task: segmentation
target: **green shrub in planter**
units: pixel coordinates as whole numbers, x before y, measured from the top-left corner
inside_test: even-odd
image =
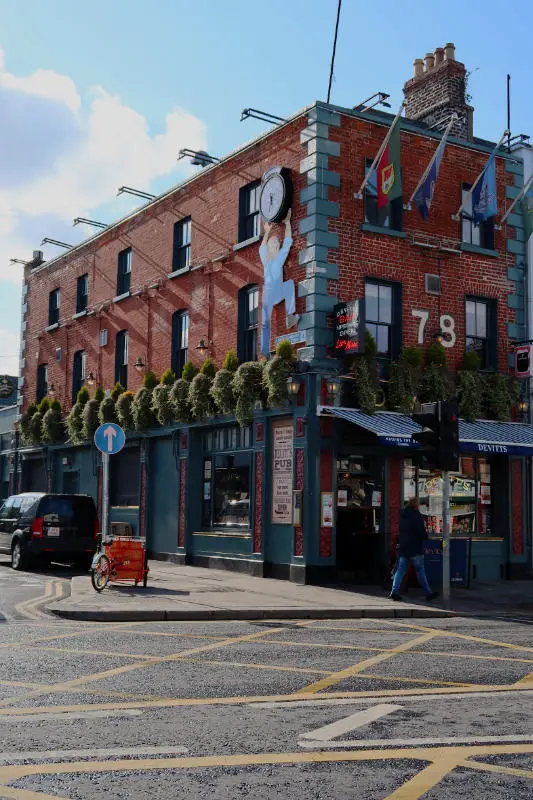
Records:
[[[189,423],[193,420],[189,399],[190,382],[183,378],[176,380],[170,392],[169,398],[173,407],[175,420],[182,423]]]
[[[30,444],[30,423],[33,416],[37,411],[37,407],[36,404],[30,404],[25,412],[22,416],[19,423],[19,428],[23,445],[24,444]]]
[[[194,418],[198,420],[202,420],[214,414],[216,409],[210,392],[212,384],[212,379],[206,374],[201,372],[195,376],[190,384],[189,397],[190,408]]]
[[[233,380],[233,390],[235,398],[235,416],[241,427],[246,427],[251,424],[253,417],[253,411],[257,403],[262,400],[263,380],[263,371],[264,369],[263,362],[255,362],[241,364],[235,374]]]
[[[110,396],[112,400],[116,402],[122,393],[123,394],[125,391],[125,389],[120,382],[117,382],[111,391]]]
[[[480,371],[481,365],[481,361],[479,355],[474,351],[467,351],[464,356],[461,368],[462,371]]]
[[[160,380],[160,384],[167,386],[172,387],[176,380],[175,373],[170,369],[166,369],[162,374]]]
[[[354,374],[354,387],[357,405],[365,413],[371,415],[375,413],[376,405],[376,391],[375,384],[372,378],[368,361],[364,356],[356,360],[353,370]]]
[[[467,369],[465,368],[457,372],[455,381],[456,387],[456,394],[459,405],[460,416],[468,421],[473,421],[480,418],[483,413],[483,404],[484,384],[482,375],[474,369]]]
[[[132,413],[135,430],[144,430],[155,426],[156,422],[155,416],[152,410],[152,390],[146,387],[142,387],[136,392],[132,406]]]
[[[207,376],[211,380],[213,380],[216,374],[217,370],[216,365],[213,359],[209,357],[202,364],[200,369],[200,373]]]
[[[46,443],[53,444],[63,441],[65,436],[65,425],[62,416],[62,411],[61,406],[58,400],[53,400],[49,408],[44,415],[42,421],[42,441]]]
[[[82,442],[83,414],[83,410],[88,400],[84,400],[82,403],[76,402],[69,412],[66,419],[66,426],[69,440],[74,444],[78,444]]]
[[[174,409],[170,398],[171,386],[161,383],[154,388],[152,396],[152,410],[156,417],[158,422],[163,426],[169,425],[174,422]]]
[[[116,410],[116,403],[112,396],[104,397],[100,404],[98,415],[100,424],[109,423],[117,423],[118,421]]]
[[[99,415],[99,408],[103,398],[97,400],[95,392],[95,397],[87,402],[83,408],[82,415],[82,425],[81,438],[85,441],[92,441],[95,433],[100,424]]]
[[[190,383],[195,376],[199,371],[195,364],[192,361],[188,360],[185,364],[182,371],[182,378],[186,381]]]
[[[449,399],[451,395],[451,383],[449,374],[446,368],[438,365],[437,363],[430,363],[424,368],[420,386],[420,398],[421,402],[431,402]]]
[[[234,373],[226,368],[217,371],[211,387],[211,395],[215,403],[216,408],[219,413],[223,415],[233,414],[235,407],[235,400],[233,390],[233,383]]]
[[[47,397],[43,397],[45,398],[42,398],[38,405],[38,411],[44,416],[45,413],[49,410],[51,406],[51,402],[49,398]]]
[[[502,421],[510,421],[512,408],[518,403],[520,397],[518,381],[513,377],[496,372],[484,376],[485,389],[483,402],[485,414],[487,418]]]
[[[135,395],[132,391],[126,391],[120,395],[116,402],[116,409],[118,421],[122,428],[126,431],[130,431],[134,429],[134,421],[132,411],[132,407]]]
[[[236,372],[239,366],[239,361],[237,357],[236,353],[234,349],[230,349],[227,353],[224,360],[222,368],[232,373]]]
[[[440,342],[433,342],[428,348],[426,354],[426,364],[430,365],[434,364],[442,368],[446,368],[446,350]]]
[[[33,444],[37,444],[41,443],[42,439],[42,428],[43,414],[38,410],[33,414],[28,426],[29,438],[29,442]]]
[[[151,391],[158,385],[159,381],[157,377],[153,371],[147,370],[143,377],[143,387]]]
[[[283,407],[288,400],[287,379],[290,377],[296,366],[295,354],[292,344],[286,340],[282,340],[278,345],[276,349],[276,355],[264,365],[263,374],[263,384],[267,397],[267,403],[269,407]]]
[[[93,399],[97,401],[99,403],[103,400],[105,396],[105,392],[101,386],[97,386],[94,393]]]
[[[78,403],[82,407],[89,401],[90,397],[89,389],[84,385],[77,393],[76,403]]]
[[[422,349],[415,345],[404,347],[400,357],[402,361],[414,368],[420,368],[422,363]]]

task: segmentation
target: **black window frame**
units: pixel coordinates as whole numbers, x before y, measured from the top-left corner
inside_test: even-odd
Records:
[[[85,273],[77,278],[76,307],[76,313],[80,313],[88,309],[88,273]]]
[[[171,368],[177,378],[181,377],[184,365],[188,361],[188,357],[189,347],[188,349],[190,319],[188,310],[182,309],[173,313],[172,319],[171,358]],[[183,336],[185,333],[185,346],[183,346]]]
[[[117,262],[117,296],[121,296],[130,292],[131,284],[132,260],[132,248],[128,247],[119,252]]]
[[[255,361],[258,359],[259,311],[259,286],[256,284],[249,284],[239,290],[238,301],[238,324],[237,347],[237,355],[240,362]],[[252,299],[256,304],[251,310],[250,303]]]
[[[464,308],[465,318],[465,352],[475,351],[480,357],[480,369],[489,371],[498,369],[498,347],[497,342],[498,338],[497,327],[497,301],[493,298],[488,298],[471,295],[466,295]],[[480,336],[477,327],[477,307],[474,313],[476,320],[476,330],[473,334],[468,332],[468,324],[467,303],[473,303],[477,306],[482,304],[485,308],[485,336]],[[479,342],[478,346],[474,346],[474,342]],[[469,347],[469,340],[471,344]]]
[[[191,251],[192,229],[192,218],[190,215],[179,220],[174,224],[173,237],[172,271],[191,268]]]
[[[140,504],[140,451],[138,447],[126,447],[111,459],[109,494],[111,507],[123,507],[138,508]]]
[[[73,405],[76,401],[78,393],[85,383],[86,373],[86,350],[79,350],[74,353],[73,359],[72,382],[72,403]]]
[[[402,346],[402,284],[397,282],[383,280],[369,276],[365,278],[364,288],[365,290],[365,301],[364,305],[365,315],[365,329],[372,333],[378,346],[378,341],[373,328],[368,326],[388,327],[388,351],[386,354],[382,352],[377,353],[378,362],[388,363],[398,358],[400,354]],[[391,319],[390,323],[379,319],[379,287],[389,288],[391,295]],[[369,319],[369,310],[367,300],[367,285],[378,286],[378,319]]]
[[[261,180],[255,180],[240,188],[239,195],[238,243],[243,242],[260,235],[261,231],[261,219],[259,203]]]
[[[376,227],[386,228],[399,232],[403,232],[403,196],[395,199],[387,206],[381,209],[377,209],[377,183],[376,179],[377,175],[375,168],[370,175],[364,191],[364,216],[365,222]],[[373,163],[373,159],[365,158],[365,176],[367,176]]]
[[[59,323],[60,317],[60,288],[58,287],[49,292],[49,304],[48,325],[50,326]]]
[[[129,344],[129,336],[127,328],[116,333],[115,344],[115,383],[120,383],[126,390],[128,385],[128,366]]]
[[[36,390],[36,402],[39,403],[42,399],[48,395],[48,363],[43,363],[38,365],[37,371]]]
[[[476,225],[474,224],[472,208],[472,196],[471,194],[461,214],[461,243],[489,250],[495,250],[495,229],[493,217]],[[461,204],[465,203],[466,193],[471,190],[472,185],[468,183],[462,183],[461,192]]]

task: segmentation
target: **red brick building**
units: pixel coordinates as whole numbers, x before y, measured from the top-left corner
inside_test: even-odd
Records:
[[[515,213],[501,230],[489,222],[476,228],[469,218],[453,219],[467,191],[483,168],[495,144],[473,137],[473,111],[465,99],[465,70],[450,44],[415,64],[415,77],[405,84],[406,115],[401,121],[402,198],[384,219],[377,214],[372,179],[362,200],[355,196],[393,118],[375,108],[352,110],[317,102],[219,162],[205,166],[195,176],[50,262],[29,264],[25,274],[22,367],[22,411],[52,387],[66,410],[88,376],[107,390],[119,379],[132,391],[140,387],[144,367],[160,374],[170,366],[179,372],[187,357],[200,364],[208,352],[220,367],[227,350],[237,348],[241,361],[257,357],[263,281],[259,195],[262,176],[275,165],[286,168],[293,184],[292,244],[284,265],[284,279],[295,283],[297,323],[288,328],[284,303],[273,306],[270,351],[278,337],[294,333],[303,388],[296,403],[282,411],[258,411],[249,437],[248,512],[245,528],[216,537],[216,526],[194,509],[202,504],[201,457],[192,453],[193,441],[202,449],[209,432],[232,422],[218,418],[168,431],[171,453],[179,430],[177,472],[164,492],[173,498],[165,513],[179,535],[165,538],[158,509],[148,509],[157,492],[148,473],[165,471],[174,458],[160,455],[162,432],[142,436],[139,445],[139,498],[132,505],[135,530],[146,534],[152,551],[190,560],[228,559],[255,572],[267,569],[304,581],[320,574],[346,572],[360,580],[377,580],[387,560],[402,500],[421,492],[429,529],[438,536],[439,522],[429,477],[405,451],[386,444],[376,427],[381,411],[371,423],[320,420],[328,379],[339,373],[340,363],[333,358],[332,311],[337,303],[366,297],[366,325],[376,340],[383,376],[405,346],[419,344],[425,351],[440,329],[450,369],[458,368],[467,349],[477,349],[484,369],[507,372],[513,341],[525,339],[525,261],[521,219]],[[502,430],[487,433],[486,422],[481,443],[508,448],[492,459],[480,456],[470,430],[456,495],[456,533],[469,541],[472,577],[495,577],[526,572],[531,564],[529,484],[531,445],[503,438]],[[304,490],[303,524],[273,520],[271,450],[277,417],[294,426],[292,490]],[[404,207],[434,153],[451,112],[459,114],[443,156],[428,222]],[[501,149],[496,159],[498,205],[501,211],[522,185],[522,161]],[[50,448],[46,460],[48,484],[60,490],[65,461],[75,463],[74,448]],[[97,469],[69,467],[87,480],[78,489],[96,492]],[[353,547],[367,566],[358,574]],[[506,500],[495,501],[497,487]],[[281,242],[284,227],[274,229]]]

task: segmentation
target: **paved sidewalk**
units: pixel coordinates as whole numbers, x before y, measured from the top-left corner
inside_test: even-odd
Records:
[[[47,610],[69,619],[113,621],[301,618],[414,617],[449,616],[448,612],[413,596],[411,602],[398,603],[390,600],[383,591],[373,587],[367,591],[353,591],[334,587],[304,586],[281,580],[258,578],[235,572],[177,565],[153,560],[150,564],[149,584],[147,588],[112,584],[100,594],[93,589],[89,577],[75,577],[72,581],[72,593],[70,598],[48,605]]]

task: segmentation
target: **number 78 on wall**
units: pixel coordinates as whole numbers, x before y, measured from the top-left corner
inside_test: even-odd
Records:
[[[451,348],[456,344],[455,321],[454,317],[449,314],[442,314],[439,320],[440,330],[442,334],[442,345],[447,348]],[[417,342],[421,345],[424,344],[426,329],[430,314],[429,310],[412,309],[411,313],[413,317],[419,319],[418,336]]]

